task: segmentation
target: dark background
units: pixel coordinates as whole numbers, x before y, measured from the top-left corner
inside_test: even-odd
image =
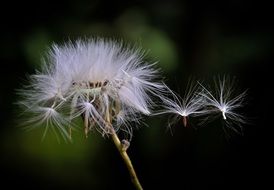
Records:
[[[36,1],[31,3],[25,2],[10,2],[1,5],[1,52],[0,131],[0,158],[1,186],[10,189],[16,187],[23,188],[52,189],[133,189],[125,166],[111,141],[93,132],[87,140],[81,131],[75,134],[73,143],[57,142],[54,136],[49,135],[41,142],[42,129],[26,132],[17,127],[18,110],[14,104],[18,99],[14,89],[19,89],[26,79],[26,75],[34,73],[35,69],[39,69],[41,64],[40,60],[49,46],[54,42],[61,43],[81,37],[99,36],[123,39],[128,42],[137,44],[149,51],[148,58],[153,61],[158,60],[167,84],[179,93],[184,91],[186,81],[192,76],[210,82],[213,75],[224,74],[237,77],[241,91],[248,89],[247,104],[244,110],[250,121],[244,128],[244,136],[232,134],[229,139],[222,128],[221,121],[215,121],[200,129],[186,128],[179,124],[174,126],[172,132],[166,130],[167,117],[146,118],[145,121],[150,127],[144,126],[136,130],[128,152],[131,157],[144,189],[238,189],[249,189],[253,187],[263,189],[271,185],[272,165],[272,118],[273,101],[272,97],[273,55],[273,9],[267,1],[220,1],[216,2],[200,1],[88,1],[80,0],[60,2]]]

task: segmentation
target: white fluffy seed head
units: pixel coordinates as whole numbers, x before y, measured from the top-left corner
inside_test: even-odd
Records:
[[[219,77],[214,81],[215,83],[215,90],[211,91],[205,87],[201,84],[199,84],[203,87],[204,91],[201,92],[201,96],[205,98],[205,106],[207,107],[208,113],[212,114],[215,113],[221,113],[221,116],[226,123],[229,128],[233,129],[236,133],[241,133],[242,129],[242,124],[245,123],[245,119],[243,115],[239,113],[238,114],[239,109],[243,106],[245,100],[246,92],[246,91],[243,92],[237,95],[234,95],[235,87],[235,79],[230,79],[229,77],[225,76],[223,78]]]
[[[20,103],[25,107],[26,111],[33,114],[31,120],[36,120],[43,123],[57,125],[61,134],[67,133],[68,129],[64,121],[72,122],[74,118],[81,115],[90,129],[95,128],[103,134],[109,133],[105,127],[111,123],[115,130],[133,131],[129,128],[128,121],[132,119],[138,121],[140,114],[150,115],[153,104],[151,96],[155,95],[159,96],[164,90],[165,86],[160,82],[156,82],[158,77],[158,73],[153,64],[148,64],[143,61],[144,52],[138,49],[128,47],[121,43],[109,40],[97,39],[92,39],[88,40],[79,40],[74,43],[70,42],[61,46],[54,45],[45,60],[43,70],[30,77],[30,84],[19,92],[24,97]],[[127,126],[123,130],[123,124]]]

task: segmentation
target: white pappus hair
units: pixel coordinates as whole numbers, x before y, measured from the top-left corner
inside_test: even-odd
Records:
[[[132,130],[129,124],[130,121],[139,121],[141,114],[149,115],[154,104],[152,100],[152,96],[157,94],[158,98],[165,88],[162,82],[157,82],[158,76],[158,70],[154,68],[155,64],[149,64],[143,61],[144,52],[136,48],[131,48],[121,43],[110,40],[98,39],[91,39],[89,40],[79,40],[74,43],[70,42],[61,46],[57,45],[53,45],[46,60],[45,59],[42,71],[30,76],[30,85],[19,91],[23,98],[20,102],[24,107],[27,112],[33,114],[27,121],[32,124],[46,124],[46,131],[50,126],[54,130],[58,129],[61,134],[65,137],[69,137],[69,129],[73,124],[73,119],[81,115],[85,124],[85,133],[94,128],[104,135],[110,133],[109,126],[111,125],[116,131],[120,130],[127,131],[131,136]]]
[[[238,133],[242,133],[242,124],[246,123],[245,117],[240,113],[239,114],[239,109],[243,106],[245,101],[246,91],[243,92],[238,94],[239,95],[234,95],[235,87],[235,79],[232,79],[226,76],[221,77],[223,78],[219,77],[215,80],[214,79],[215,85],[215,91],[211,91],[209,90],[201,84],[199,84],[203,87],[204,91],[201,92],[201,96],[205,98],[205,105],[207,110],[209,114],[219,113],[225,122],[227,127],[228,127]]]
[[[204,98],[200,95],[200,91],[202,90],[200,86],[196,84],[194,84],[194,81],[190,80],[186,88],[186,90],[183,98],[177,95],[170,89],[166,86],[170,95],[171,95],[171,98],[167,97],[161,96],[160,97],[163,103],[162,106],[164,111],[160,111],[159,114],[166,114],[164,113],[172,114],[174,115],[170,123],[169,121],[169,126],[176,122],[180,119],[182,119],[182,123],[186,128],[189,124],[188,123],[188,117],[193,116],[191,117],[197,116],[205,112],[207,110],[203,110],[204,104]]]

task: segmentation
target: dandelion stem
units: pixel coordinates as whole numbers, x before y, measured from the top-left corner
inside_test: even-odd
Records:
[[[127,150],[128,146],[123,145],[120,140],[115,130],[111,124],[111,120],[112,120],[110,112],[112,111],[108,109],[107,109],[105,117],[108,127],[110,131],[111,137],[116,147],[123,159],[125,164],[126,164],[128,170],[131,178],[131,181],[134,185],[137,190],[143,190],[133,166],[129,157],[126,150]],[[120,106],[119,104],[116,105]]]
[[[143,190],[143,189],[139,181],[136,173],[133,166],[131,161],[126,151],[126,150],[123,149],[122,146],[121,142],[117,135],[114,129],[111,135],[113,141],[116,147],[120,153],[121,157],[123,158],[124,162],[126,165],[130,174],[131,178],[131,180],[137,190]]]
[[[130,175],[131,176],[131,180],[137,190],[143,190],[143,189],[139,181],[136,173],[133,166],[130,158],[127,153],[125,148],[123,148],[123,146],[112,125],[110,125],[111,135],[113,141],[120,154],[123,159],[123,160],[127,167]],[[109,124],[110,122],[110,118],[108,113],[106,119]]]

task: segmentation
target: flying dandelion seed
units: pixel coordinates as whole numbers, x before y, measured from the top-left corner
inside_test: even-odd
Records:
[[[70,126],[73,126],[73,119],[79,116],[83,118],[85,129],[84,129],[86,136],[91,129],[95,129],[103,135],[111,134],[110,125],[116,132],[120,130],[124,131],[132,135],[132,129],[128,123],[134,121],[139,122],[141,114],[149,115],[154,104],[151,96],[157,95],[158,97],[166,87],[161,82],[157,82],[158,74],[158,70],[154,68],[154,64],[148,64],[143,61],[144,52],[138,49],[128,47],[121,43],[109,40],[97,39],[90,40],[79,40],[75,43],[70,42],[61,46],[54,45],[49,53],[48,57],[44,61],[44,66],[42,71],[30,76],[30,84],[20,91],[23,99],[20,103],[31,116],[26,124],[34,124],[38,125],[42,123],[46,125],[45,133],[49,128],[57,129],[63,137],[69,137]]]
[[[227,126],[233,130],[238,133],[241,133],[242,128],[242,124],[246,123],[245,122],[245,119],[243,115],[239,113],[238,112],[239,108],[243,106],[246,94],[246,90],[238,95],[234,96],[233,94],[234,92],[234,88],[235,80],[231,79],[228,77],[224,76],[223,78],[218,77],[218,78],[215,82],[215,92],[211,92],[205,87],[201,84],[199,84],[203,87],[204,91],[201,92],[201,96],[205,98],[205,105],[208,109],[208,113],[221,113],[221,116],[225,122]]]
[[[176,115],[172,117],[171,123],[170,121],[169,125],[175,124],[174,123],[181,119],[184,126],[185,127],[189,126],[188,122],[188,118],[197,116],[205,112],[206,111],[202,109],[203,107],[203,102],[204,104],[203,98],[200,94],[201,89],[196,83],[195,85],[193,81],[190,81],[188,85],[187,84],[186,92],[183,99],[178,96],[170,89],[166,86],[168,90],[169,94],[171,94],[173,98],[169,98],[161,96],[160,98],[162,99],[163,105],[163,111],[160,111],[159,114],[163,114],[167,113],[170,114],[174,114]]]

